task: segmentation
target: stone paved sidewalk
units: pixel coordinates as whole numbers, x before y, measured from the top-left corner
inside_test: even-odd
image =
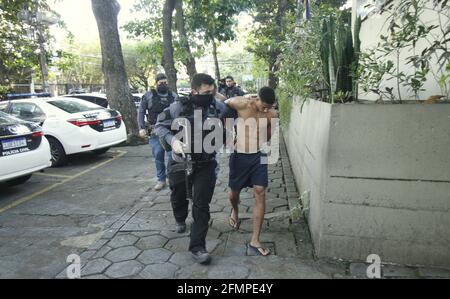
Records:
[[[180,235],[174,232],[174,222],[169,199],[169,189],[157,193],[150,189],[141,197],[140,201],[109,227],[99,240],[81,254],[83,278],[144,278],[148,279],[169,278],[211,278],[215,279],[260,278],[268,279],[273,278],[291,279],[304,278],[348,278],[355,277],[364,278],[365,271],[364,264],[350,264],[342,262],[318,260],[313,259],[313,249],[306,223],[303,216],[292,217],[290,210],[298,204],[299,195],[296,189],[286,150],[282,143],[280,162],[269,167],[270,181],[267,198],[266,212],[262,236],[262,241],[271,248],[273,254],[268,257],[252,256],[247,247],[251,234],[252,209],[254,200],[251,190],[244,190],[241,199],[240,218],[243,220],[239,231],[232,231],[228,223],[230,208],[226,187],[228,172],[227,157],[222,156],[220,179],[223,183],[216,188],[212,202],[210,227],[207,239],[207,248],[212,254],[213,260],[210,266],[195,265],[187,251],[189,240],[189,232]],[[423,274],[416,269],[390,267],[384,271],[394,277],[417,277]],[[435,275],[442,277],[450,277],[450,273],[437,271]],[[65,268],[56,278],[66,278]]]

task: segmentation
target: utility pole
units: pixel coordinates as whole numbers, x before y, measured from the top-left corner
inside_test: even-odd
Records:
[[[297,4],[296,17],[296,24],[299,25],[300,25],[302,21],[303,7],[303,0],[297,0]]]
[[[39,0],[35,0],[35,9],[31,12],[28,8],[24,8],[18,15],[18,18],[23,21],[30,26],[32,38],[37,40],[38,44],[39,54],[39,64],[41,73],[43,89],[44,92],[49,92],[48,74],[47,59],[47,51],[45,47],[46,43],[45,32],[44,26],[49,26],[57,23],[59,20],[52,16],[48,16],[43,12],[39,12]],[[31,77],[31,82],[33,79]],[[33,82],[31,83],[33,86]]]
[[[37,23],[37,35],[39,46],[39,61],[40,67],[43,86],[43,91],[45,92],[49,92],[48,74],[47,61],[47,52],[45,48],[45,38],[43,32],[41,23]]]

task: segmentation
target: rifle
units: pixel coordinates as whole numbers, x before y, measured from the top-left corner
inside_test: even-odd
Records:
[[[186,154],[183,149],[182,154],[184,161],[185,176],[186,192],[186,198],[191,200],[193,199],[191,182],[191,177],[194,171],[192,158],[190,154]]]

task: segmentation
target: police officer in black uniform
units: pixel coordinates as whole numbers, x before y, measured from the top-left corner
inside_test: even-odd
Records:
[[[237,86],[236,87],[236,82],[235,82],[233,77],[231,76],[227,76],[225,79],[225,83],[226,85],[222,93],[227,99],[234,98],[232,97],[244,96],[245,94],[241,88]]]
[[[218,80],[218,93],[219,93],[225,96],[226,92],[226,87],[227,87],[226,83],[226,79],[225,78]]]
[[[222,102],[215,99],[217,87],[213,78],[206,74],[196,74],[191,83],[192,93],[187,97],[181,97],[161,114],[156,125],[156,133],[161,139],[167,150],[172,150],[172,158],[169,162],[168,174],[171,191],[171,201],[176,224],[176,231],[183,234],[186,230],[185,222],[188,215],[189,197],[193,203],[192,207],[193,223],[191,228],[190,243],[189,248],[195,261],[201,264],[208,264],[211,259],[206,249],[206,243],[205,239],[208,231],[210,216],[210,203],[214,192],[216,179],[215,170],[217,163],[215,159],[217,148],[212,151],[201,146],[200,151],[193,144],[197,142],[203,144],[205,137],[209,135],[213,129],[209,131],[202,130],[205,121],[216,120],[218,130],[223,133],[222,113],[226,110],[226,105]],[[189,131],[184,129],[174,130],[173,121],[181,118],[190,124],[191,134],[191,140],[178,137]],[[201,120],[198,116],[201,111]]]
[[[138,121],[140,129],[140,134],[142,137],[149,136],[149,142],[156,165],[158,182],[154,188],[155,191],[159,191],[165,188],[167,175],[166,176],[165,156],[165,152],[155,132],[154,127],[156,123],[158,115],[173,103],[177,98],[177,94],[169,90],[167,78],[165,74],[158,74],[156,78],[156,89],[152,89],[144,95],[140,104]],[[145,117],[147,117],[147,121],[145,121]]]

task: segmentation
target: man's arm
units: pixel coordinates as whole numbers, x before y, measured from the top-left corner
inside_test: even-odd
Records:
[[[158,116],[157,121],[155,125],[155,133],[159,138],[163,138],[168,144],[171,144],[174,136],[171,129],[173,121],[178,118],[181,113],[183,108],[182,104],[178,101],[173,103],[161,113]]]
[[[227,98],[223,95],[221,93],[217,92],[215,95],[215,98],[220,101],[223,102],[227,100]]]
[[[170,107],[167,107],[162,113],[158,115],[157,121],[155,125],[155,134],[160,138],[164,139],[169,146],[172,142],[173,134],[171,130],[172,123],[174,119],[171,113],[171,111]]]
[[[234,97],[236,98],[231,98],[225,101],[225,104],[231,108],[237,111],[239,111],[247,108],[248,102],[248,101],[246,98],[242,97]]]
[[[176,102],[177,101],[179,97],[177,93],[173,92],[172,93],[174,98],[174,102]]]
[[[147,96],[147,94],[143,96],[141,101],[140,104],[138,116],[138,122],[140,130],[142,130],[146,129],[145,118],[145,116],[149,107],[149,101],[151,101],[151,97]]]

